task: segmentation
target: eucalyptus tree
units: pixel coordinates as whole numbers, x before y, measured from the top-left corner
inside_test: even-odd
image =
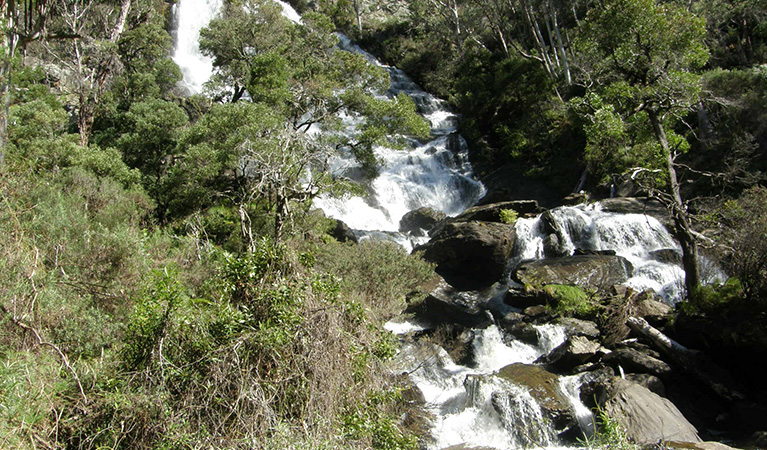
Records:
[[[704,42],[706,33],[704,20],[672,3],[653,0],[603,0],[591,10],[581,26],[578,42],[581,81],[588,91],[587,96],[578,103],[589,120],[587,157],[602,164],[620,157],[630,163],[640,161],[635,151],[644,153],[641,166],[630,168],[634,175],[656,174],[652,192],[669,207],[675,223],[675,235],[682,247],[685,284],[689,296],[694,297],[701,283],[697,259],[697,247],[686,206],[681,196],[675,158],[690,146],[683,137],[673,132],[672,126],[699,104],[701,87],[699,69],[707,62],[709,54]],[[648,136],[653,138],[654,143],[646,141]]]
[[[271,0],[247,0],[226,4],[222,15],[201,32],[201,48],[213,57],[215,73],[211,86],[216,90],[232,86],[231,101],[216,107],[191,128],[183,142],[185,152],[172,175],[182,179],[185,172],[201,180],[189,186],[193,190],[208,186],[200,195],[185,197],[193,202],[180,207],[184,209],[204,207],[217,199],[227,198],[239,211],[243,237],[251,244],[248,209],[257,203],[274,215],[274,234],[277,239],[281,238],[284,226],[291,216],[291,205],[308,203],[314,196],[336,184],[327,170],[328,159],[339,152],[347,152],[354,156],[370,176],[374,176],[378,163],[373,150],[376,145],[402,146],[405,139],[403,135],[426,136],[429,130],[427,123],[415,113],[415,104],[406,96],[387,98],[379,95],[389,87],[386,71],[371,64],[361,55],[340,50],[329,18],[316,14],[306,14],[301,24],[291,22],[282,16]],[[212,161],[203,167],[202,160]]]

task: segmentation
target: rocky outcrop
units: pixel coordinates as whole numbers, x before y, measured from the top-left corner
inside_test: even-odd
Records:
[[[437,286],[422,302],[409,306],[404,313],[414,315],[418,322],[434,327],[444,324],[455,324],[467,327],[475,327],[488,324],[490,319],[485,311],[480,308],[475,299],[469,296],[463,296],[443,280]]]
[[[352,229],[344,222],[340,220],[335,220],[336,224],[335,226],[331,231],[330,235],[340,242],[349,242],[358,243],[358,240]]]
[[[401,219],[399,223],[399,232],[418,232],[421,230],[428,232],[434,228],[439,223],[447,218],[446,214],[427,207],[423,207],[406,213]]]
[[[436,271],[451,285],[462,290],[475,290],[489,286],[499,280],[504,271],[514,244],[515,228],[511,225],[497,223],[472,221],[468,222],[449,223],[440,228],[428,243],[415,249],[415,253],[419,254],[426,260],[436,264]]]
[[[613,285],[624,283],[631,275],[633,270],[631,264],[624,257],[605,255],[580,255],[574,256],[533,261],[521,264],[515,271],[513,276],[516,281],[525,285],[534,286],[541,286],[549,284],[574,285],[588,289],[600,290]]]
[[[500,215],[502,210],[513,210],[521,217],[532,217],[544,211],[535,200],[518,200],[516,201],[508,201],[490,204],[471,207],[455,218],[454,221],[476,221],[501,222]]]
[[[639,445],[655,444],[662,441],[701,442],[694,425],[690,424],[672,402],[652,392],[644,387],[618,377],[614,377],[600,383],[596,391],[598,404],[606,414],[625,428],[627,437]]]
[[[613,351],[602,359],[603,362],[610,364],[616,367],[620,366],[625,370],[629,372],[652,374],[661,378],[668,377],[672,371],[671,366],[667,363],[644,352],[635,349],[624,347]]]

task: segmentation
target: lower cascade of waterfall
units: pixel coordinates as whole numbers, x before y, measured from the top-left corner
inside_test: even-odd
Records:
[[[492,448],[502,450],[524,448],[548,448],[561,447],[556,430],[544,416],[540,405],[526,386],[516,384],[498,375],[499,370],[513,363],[531,364],[565,342],[564,328],[554,325],[534,325],[538,338],[535,345],[504,337],[496,325],[492,325],[484,329],[475,329],[470,351],[474,362],[468,365],[457,364],[443,348],[435,344],[406,343],[397,358],[398,371],[409,373],[412,381],[423,394],[426,409],[433,417],[430,436],[426,448],[437,450],[457,446]],[[579,400],[580,377],[576,376],[560,377],[557,388],[570,403],[572,411],[585,435],[589,436],[593,431],[593,420],[590,410]],[[408,332],[424,329],[420,324],[401,322],[387,326],[390,330]]]
[[[632,267],[632,275],[624,284],[639,292],[650,289],[654,291],[670,304],[676,303],[684,295],[684,272],[681,266],[681,248],[667,230],[656,218],[642,214],[622,214],[603,211],[599,203],[586,205],[558,207],[550,210],[547,219],[542,215],[535,218],[519,219],[515,225],[517,237],[511,263],[512,268],[524,261],[543,259],[553,251],[547,247],[547,237],[554,233],[557,237],[559,247],[557,251],[563,255],[571,255],[578,251],[585,253],[611,252],[628,260]],[[704,257],[700,257],[701,276],[706,284],[724,281],[724,274]]]

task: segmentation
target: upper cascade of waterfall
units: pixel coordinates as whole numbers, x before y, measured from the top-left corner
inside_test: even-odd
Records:
[[[202,92],[204,83],[208,81],[213,74],[213,59],[202,54],[199,47],[200,30],[210,23],[220,11],[223,6],[224,0],[179,0],[173,7],[173,14],[175,46],[172,59],[179,66],[183,77],[181,85],[188,93],[193,94]],[[301,17],[290,5],[280,0],[273,0],[282,7],[282,15],[295,23],[301,23]]]
[[[374,149],[375,156],[382,162],[380,173],[374,180],[365,183],[367,195],[342,198],[322,197],[315,199],[315,205],[331,217],[342,220],[356,232],[359,238],[372,238],[392,240],[409,249],[427,239],[426,235],[412,236],[399,233],[399,221],[409,211],[426,206],[452,216],[456,215],[475,203],[484,193],[484,187],[474,179],[465,140],[456,133],[457,116],[449,110],[445,102],[424,91],[399,69],[384,64],[351,42],[349,38],[339,34],[339,48],[360,54],[389,73],[391,86],[383,95],[395,96],[401,92],[412,98],[420,114],[430,122],[433,139],[428,142],[411,141],[410,149],[406,151],[380,147]],[[204,82],[213,74],[212,61],[200,53],[197,42],[201,28],[207,25],[220,9],[222,0],[180,0],[176,7],[177,43],[174,59],[184,72],[184,86],[192,93],[200,92]],[[361,168],[351,155],[337,155],[331,163],[332,174],[363,182],[360,176]],[[276,0],[282,7],[284,16],[300,24],[302,19],[288,3]],[[341,116],[349,129],[353,129],[357,119],[342,113]]]

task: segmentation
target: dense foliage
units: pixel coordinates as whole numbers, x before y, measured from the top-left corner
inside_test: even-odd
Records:
[[[328,174],[328,160],[339,151],[355,156],[370,178],[377,173],[374,145],[401,146],[404,136],[424,137],[429,129],[406,96],[383,99],[387,76],[360,56],[336,49],[336,28],[350,34],[383,59],[404,69],[431,91],[449,100],[462,115],[461,130],[468,140],[477,172],[489,179],[500,166],[515,180],[543,179],[560,198],[577,187],[605,196],[611,189],[659,196],[676,211],[676,236],[696,250],[695,226],[703,224],[713,231],[703,242],[717,249],[737,281],[699,293],[698,309],[726,304],[761,311],[767,306],[765,156],[767,141],[767,26],[765,0],[411,0],[325,0],[293,3],[305,11],[302,25],[285,20],[278,5],[266,0],[227,0],[221,15],[201,32],[200,48],[213,58],[217,72],[202,95],[187,96],[178,85],[182,73],[171,60],[170,4],[156,0],[0,2],[0,324],[0,448],[416,448],[400,383],[384,369],[397,344],[381,327],[432,276],[431,266],[386,243],[340,244],[327,234],[331,221],[311,212],[311,201],[321,193],[344,193],[361,187]],[[563,311],[587,315],[587,293],[564,286],[549,289]],[[357,128],[341,135],[340,110],[357,117]]]

